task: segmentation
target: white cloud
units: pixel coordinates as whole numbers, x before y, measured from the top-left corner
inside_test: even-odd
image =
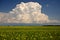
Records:
[[[36,2],[28,2],[28,3],[23,3],[23,2],[21,4],[17,4],[17,6],[12,11],[10,11],[10,14],[12,14],[15,15],[15,17],[17,20],[16,21],[18,20],[20,23],[45,23],[45,22],[48,22],[49,19],[48,19],[48,16],[42,13],[41,13],[41,8],[43,7],[39,3]],[[15,14],[16,14],[16,15]]]
[[[3,22],[8,23],[46,23],[59,22],[56,20],[54,21],[53,19],[53,21],[49,19],[47,15],[41,12],[41,9],[42,7],[39,3],[35,2],[26,2],[28,3],[21,2],[21,4],[17,4],[15,8],[13,10],[12,8],[12,12],[11,10],[8,14],[4,14],[0,13],[0,22],[5,23]]]
[[[8,15],[10,14],[0,12],[0,23],[6,23],[8,18]]]

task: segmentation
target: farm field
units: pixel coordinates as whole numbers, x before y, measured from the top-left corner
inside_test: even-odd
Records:
[[[0,40],[60,40],[60,26],[0,26]]]

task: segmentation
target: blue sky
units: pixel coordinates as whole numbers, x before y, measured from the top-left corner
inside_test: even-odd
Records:
[[[16,5],[22,2],[30,2],[31,1],[40,3],[42,6],[42,12],[48,15],[49,17],[49,18],[53,19],[57,19],[60,20],[60,0],[0,0],[0,12],[8,12],[12,10],[14,8],[15,8]]]
[[[0,12],[7,13],[9,12],[16,7],[16,5],[21,3],[22,2],[26,2],[24,3],[31,2],[37,2],[42,5],[42,13],[43,13],[49,16],[49,20],[50,19],[60,20],[60,0],[0,0]]]

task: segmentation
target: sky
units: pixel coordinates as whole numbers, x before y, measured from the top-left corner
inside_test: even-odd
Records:
[[[60,0],[0,0],[0,11],[2,14],[7,13],[9,14],[10,11],[12,11],[12,9],[16,8],[16,5],[21,4],[21,2],[27,3],[30,2],[35,2],[39,3],[42,7],[41,9],[41,13],[45,13],[43,14],[46,15],[50,18],[48,19],[59,20],[60,22]],[[51,22],[52,22],[52,21],[51,20]]]

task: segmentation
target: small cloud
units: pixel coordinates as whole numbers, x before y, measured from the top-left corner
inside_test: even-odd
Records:
[[[49,4],[46,4],[46,7],[49,7]]]

